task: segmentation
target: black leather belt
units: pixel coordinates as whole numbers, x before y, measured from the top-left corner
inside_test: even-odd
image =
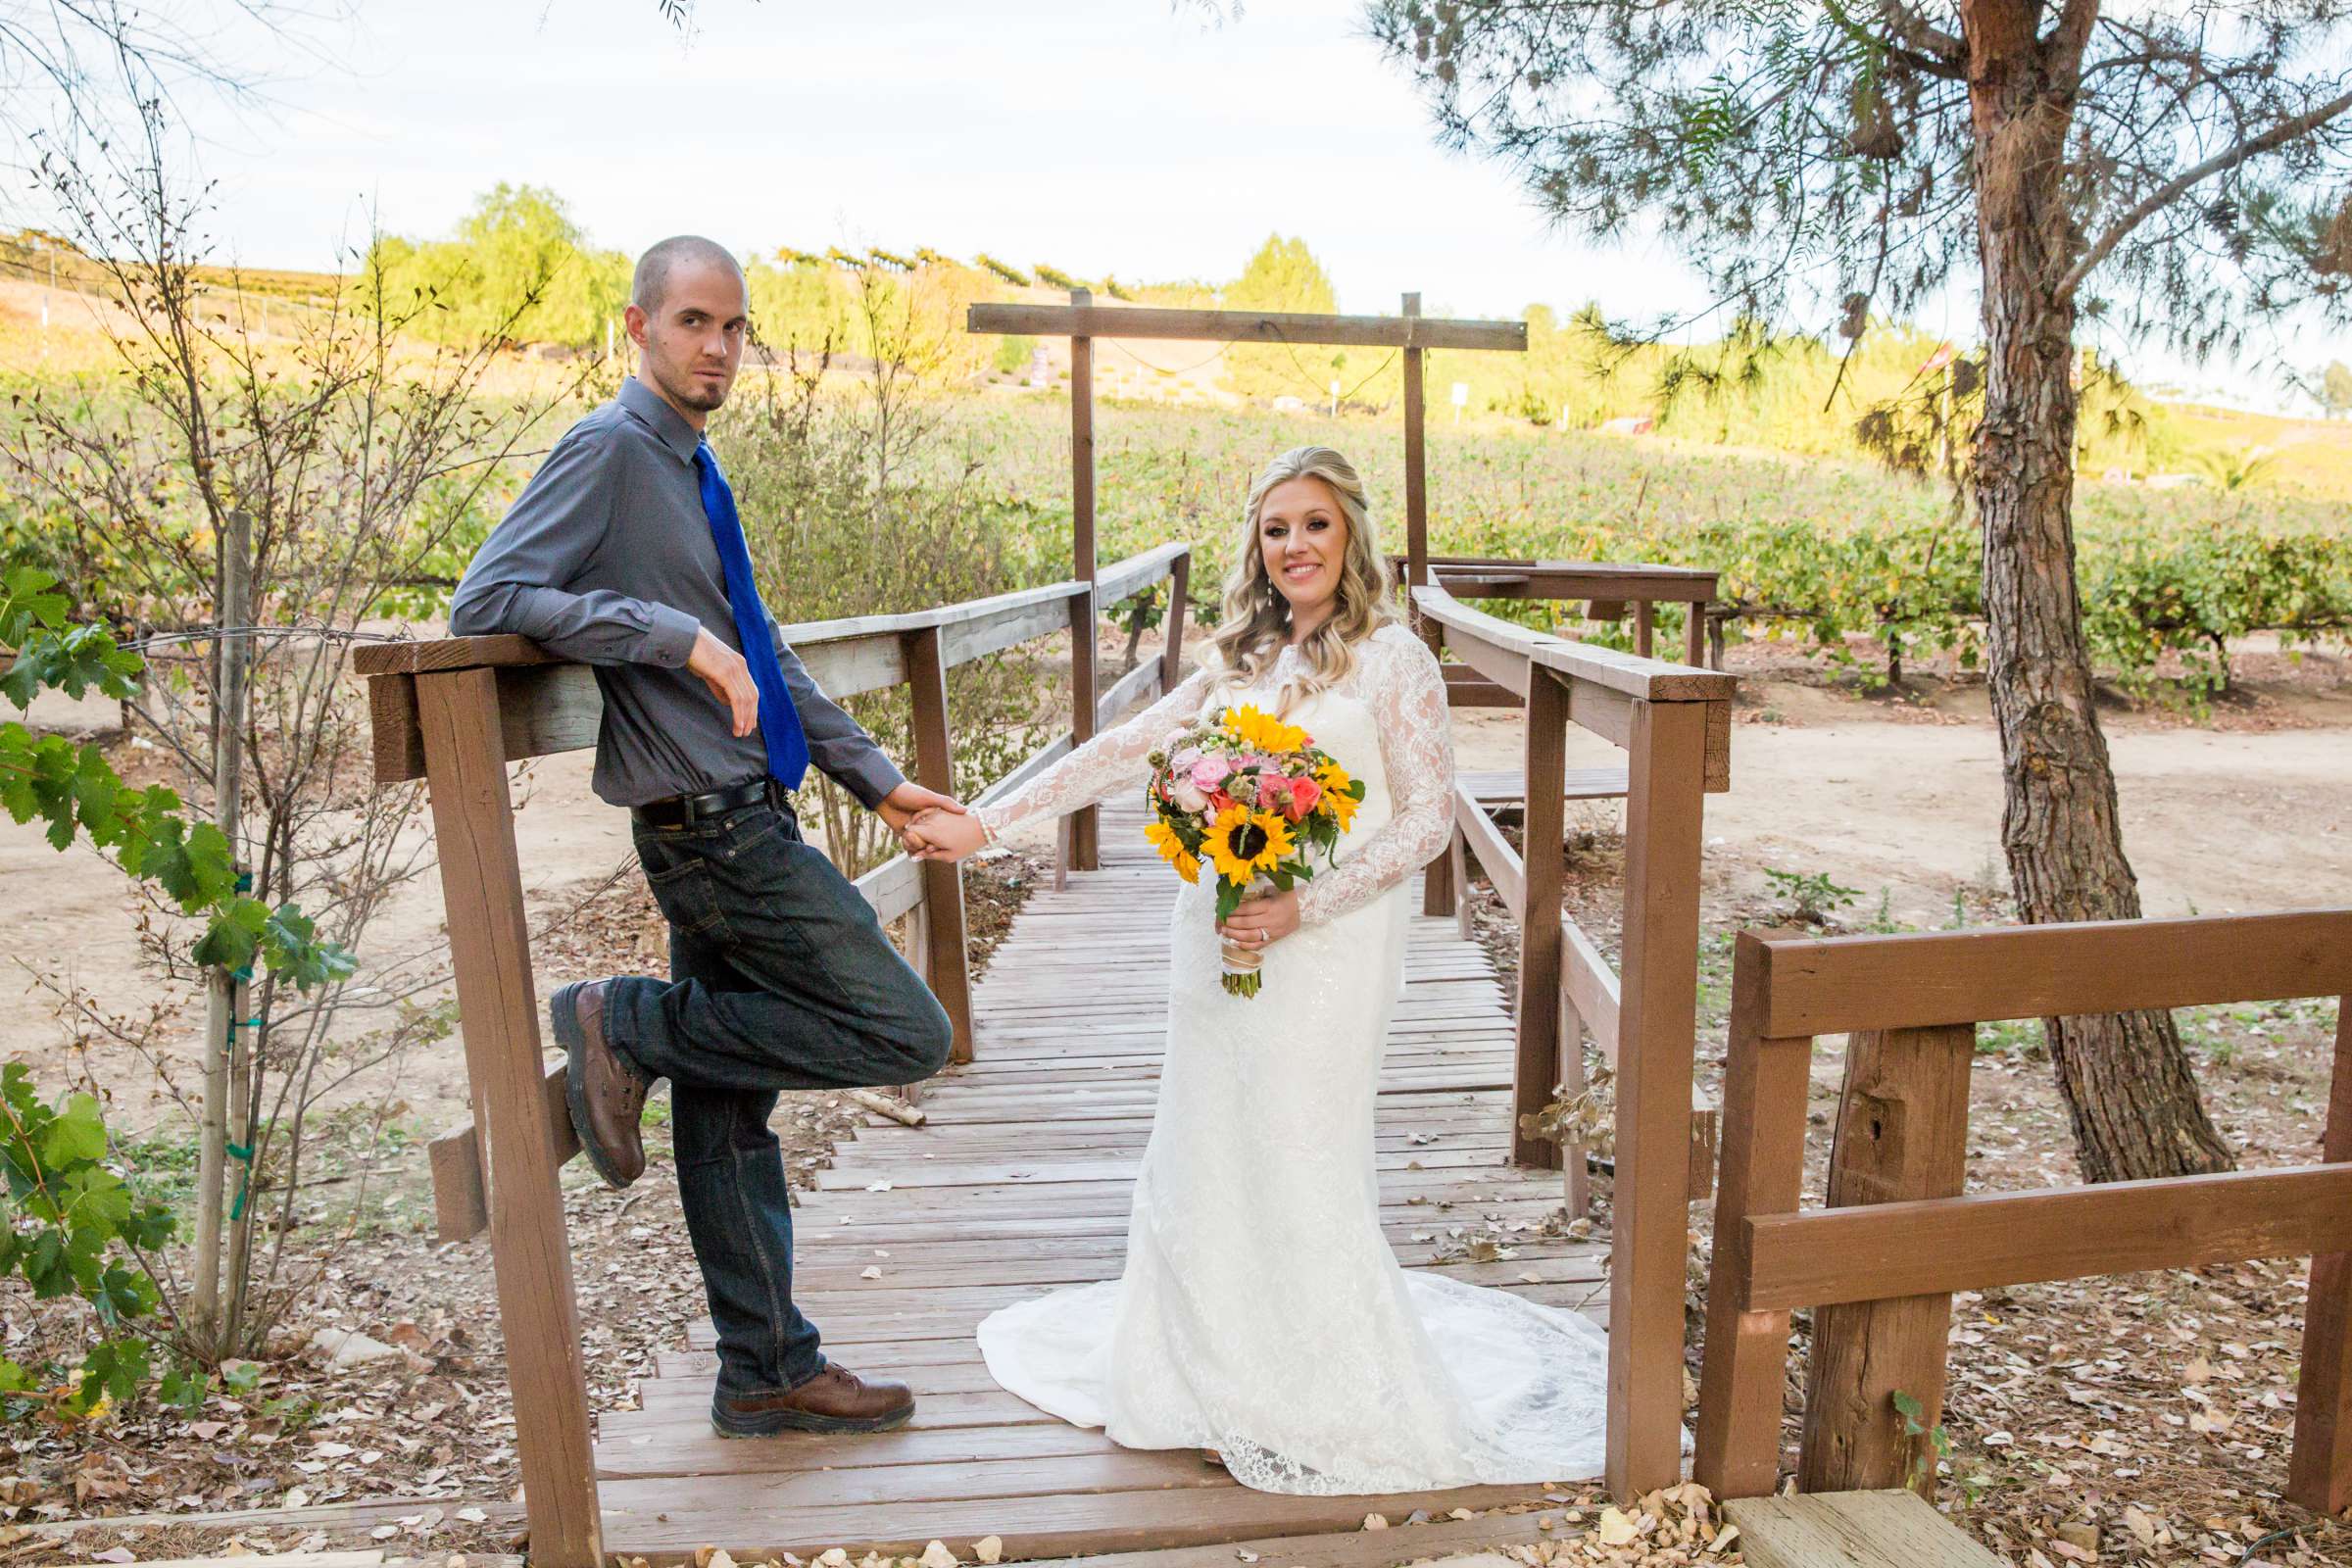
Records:
[[[645,803],[632,808],[633,817],[648,826],[664,829],[686,829],[723,813],[757,804],[789,807],[790,796],[771,775],[694,795],[676,796]]]

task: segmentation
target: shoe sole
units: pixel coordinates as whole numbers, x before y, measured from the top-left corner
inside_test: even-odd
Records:
[[[619,1191],[631,1185],[609,1163],[591,1135],[584,1080],[585,1034],[577,1019],[576,995],[588,982],[573,982],[559,989],[549,1000],[549,1015],[557,1041],[566,1054],[565,1100],[567,1113],[584,1156],[601,1179],[610,1187]]]
[[[906,1424],[914,1411],[911,1404],[900,1411],[883,1417],[862,1419],[825,1416],[796,1411],[781,1411],[730,1426],[713,1411],[710,1422],[714,1432],[721,1439],[756,1439],[792,1433],[834,1434],[868,1434],[894,1430]]]

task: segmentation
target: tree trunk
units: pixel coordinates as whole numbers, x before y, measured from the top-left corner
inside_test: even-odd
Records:
[[[1987,624],[1989,692],[2002,742],[2005,794],[2003,841],[2021,917],[2029,923],[2140,917],[2138,887],[2122,846],[2113,770],[2094,708],[2092,672],[2082,629],[2071,517],[2077,401],[2073,385],[2075,302],[2055,288],[2081,248],[2062,179],[2075,67],[2053,60],[2034,28],[2040,7],[2010,0],[1972,0],[1963,6],[1976,131],[1975,180],[1987,351],[1985,407],[1977,446],[1973,490],[1984,533],[1984,596]],[[2162,1011],[2044,1020],[2058,1084],[2071,1111],[2082,1173],[2092,1182],[2230,1169],[2232,1155],[2210,1122],[2171,1014]]]

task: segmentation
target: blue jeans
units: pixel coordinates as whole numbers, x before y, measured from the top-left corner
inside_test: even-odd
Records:
[[[818,1332],[792,1303],[790,1200],[778,1141],[768,1124],[780,1091],[908,1084],[933,1075],[949,1060],[953,1026],[926,985],[892,946],[867,904],[823,853],[805,844],[790,809],[751,805],[684,830],[635,826],[635,842],[651,890],[670,927],[671,978],[620,977],[609,989],[604,1014],[606,1038],[647,1078],[668,1078],[681,1203],[718,1336],[718,1396],[799,1386],[823,1368]]]

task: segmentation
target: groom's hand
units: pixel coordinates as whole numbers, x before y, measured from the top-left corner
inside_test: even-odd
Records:
[[[759,692],[743,655],[720,641],[707,627],[700,629],[686,667],[704,680],[716,698],[731,710],[732,733],[739,738],[751,735],[758,725]]]
[[[904,781],[879,803],[875,809],[910,853],[920,847],[908,840],[907,831],[914,818],[925,810],[936,809],[959,814],[965,811],[964,806],[951,797],[925,789],[909,781]]]

